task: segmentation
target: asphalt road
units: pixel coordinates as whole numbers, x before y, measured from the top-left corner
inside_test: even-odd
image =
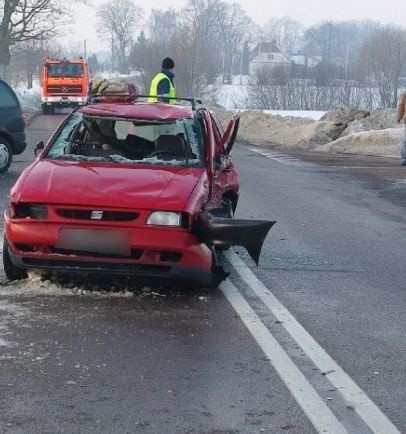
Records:
[[[324,432],[375,433],[406,432],[405,338],[406,322],[406,224],[405,201],[406,169],[395,159],[295,154],[238,144],[233,152],[242,185],[238,216],[278,220],[266,240],[259,269],[241,248],[228,253],[225,261],[231,277],[215,292],[202,288],[194,291],[133,284],[125,280],[43,282],[36,276],[12,286],[4,280],[0,290],[0,433],[262,433],[303,433]],[[37,117],[28,128],[29,149],[15,160],[9,172],[0,176],[1,204],[5,206],[9,189],[21,170],[33,159],[33,144],[48,137],[62,115]]]

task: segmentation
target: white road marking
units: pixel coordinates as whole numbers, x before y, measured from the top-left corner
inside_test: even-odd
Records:
[[[289,357],[280,345],[258,317],[245,299],[230,281],[227,280],[220,285],[220,289],[239,316],[262,350],[269,359],[271,364],[294,397],[308,418],[319,433],[335,433],[333,434],[348,433],[303,374]]]
[[[235,252],[230,250],[226,254],[228,259],[240,276],[264,303],[310,359],[321,371],[327,373],[326,377],[343,397],[348,406],[351,406],[374,433],[397,434],[401,433],[394,425],[370,399],[365,393],[317,342],[271,292],[252,272],[238,256]]]
[[[316,165],[315,163],[300,160],[300,159],[284,154],[276,153],[269,150],[265,151],[260,150],[255,148],[249,148],[249,150],[265,157],[273,160],[281,164],[285,165],[305,167],[312,167]]]

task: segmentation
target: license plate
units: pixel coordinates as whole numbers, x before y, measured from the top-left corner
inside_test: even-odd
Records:
[[[58,242],[56,243],[56,247],[67,250],[73,250],[89,252],[93,253],[112,254],[116,255],[129,256],[131,252],[129,240],[129,235],[126,231],[112,230],[72,229],[67,228],[60,230]]]

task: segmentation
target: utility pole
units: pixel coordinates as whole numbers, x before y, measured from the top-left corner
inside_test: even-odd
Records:
[[[84,59],[86,62],[87,58],[87,42],[85,38],[84,40],[83,48],[84,54]]]
[[[114,63],[114,42],[113,33],[112,31],[111,38],[111,75],[113,75]]]

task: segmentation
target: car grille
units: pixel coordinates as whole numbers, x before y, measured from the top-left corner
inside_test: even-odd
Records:
[[[152,251],[141,249],[131,249],[130,255],[115,255],[110,253],[106,254],[102,253],[73,250],[51,247],[53,246],[39,246],[23,244],[16,244],[16,247],[20,252],[33,253],[41,251],[45,254],[56,254],[68,256],[74,255],[74,256],[86,258],[96,258],[107,259],[111,258],[118,259],[128,259],[137,260],[141,259],[144,254],[156,254],[156,260],[162,262],[179,263],[183,256],[181,252],[171,251]]]
[[[117,255],[109,253],[109,254],[82,251],[62,249],[58,248],[53,248],[52,251],[57,254],[64,255],[70,255],[87,257],[91,256],[93,258],[109,258],[132,259],[140,259],[144,251],[140,249],[132,249],[129,256]]]
[[[50,93],[56,93],[66,95],[71,94],[82,93],[82,86],[80,85],[51,85],[47,86],[47,91]]]
[[[135,212],[109,211],[103,211],[100,218],[95,218],[92,210],[84,210],[62,209],[58,209],[57,214],[62,217],[69,219],[85,220],[102,221],[130,221],[138,219],[139,213]]]

